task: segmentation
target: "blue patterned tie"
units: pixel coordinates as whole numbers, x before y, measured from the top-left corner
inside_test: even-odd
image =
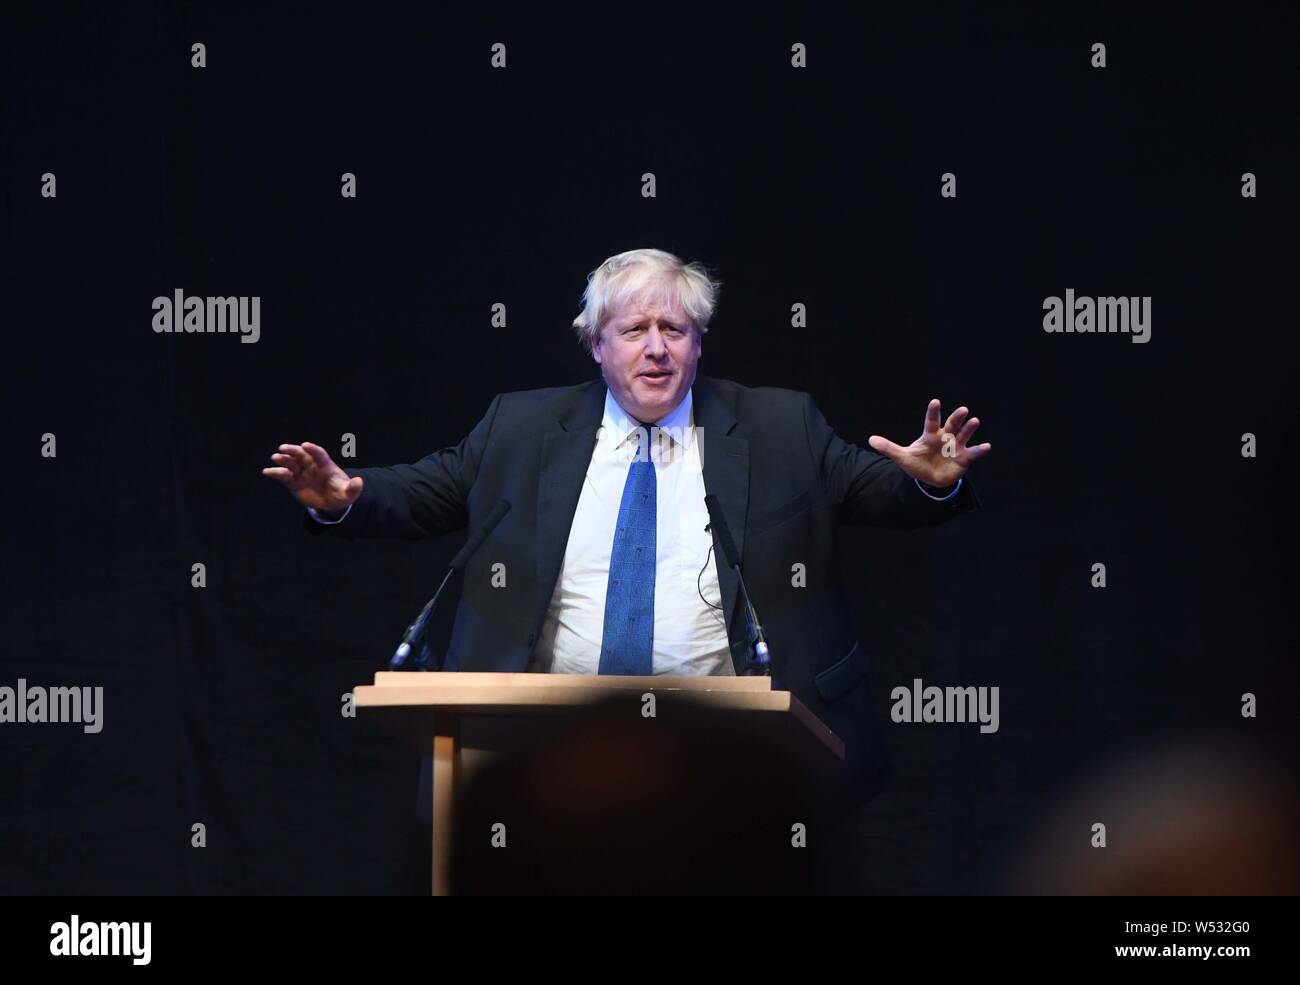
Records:
[[[630,466],[621,501],[610,563],[599,674],[650,675],[653,671],[654,600],[656,569],[656,477],[655,466],[644,444]]]

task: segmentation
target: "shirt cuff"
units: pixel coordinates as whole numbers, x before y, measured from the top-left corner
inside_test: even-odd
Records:
[[[330,525],[342,522],[350,512],[352,505],[351,503],[343,513],[343,514],[336,519],[328,519],[313,508],[307,508],[307,511],[314,520],[322,524]]]
[[[958,479],[957,483],[952,488],[951,492],[943,496],[937,496],[930,494],[919,481],[914,479],[919,490],[927,497],[937,502],[944,502],[949,500],[956,496],[961,488],[963,478]]]

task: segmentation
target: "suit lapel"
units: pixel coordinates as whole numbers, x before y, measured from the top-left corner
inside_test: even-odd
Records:
[[[717,497],[725,520],[742,559],[744,555],[744,539],[747,520],[749,480],[749,441],[730,433],[738,425],[734,414],[710,379],[697,377],[692,391],[698,438],[702,439],[704,484],[707,493]],[[738,582],[735,573],[715,550],[716,565],[731,650],[737,673],[743,668],[748,645],[743,613],[738,606]]]
[[[557,419],[555,428],[544,435],[538,479],[537,518],[537,582],[539,595],[533,621],[534,628],[540,625],[554,590],[585,477],[595,446],[597,434],[603,415],[606,387],[600,380],[576,388],[577,399],[572,408]]]

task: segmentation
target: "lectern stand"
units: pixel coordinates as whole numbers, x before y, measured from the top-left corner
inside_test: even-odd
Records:
[[[643,714],[648,695],[661,704],[677,702],[731,716],[740,714],[778,737],[783,747],[793,749],[814,768],[834,767],[844,756],[844,743],[788,691],[774,690],[766,677],[707,677],[576,675],[531,673],[377,672],[374,684],[355,687],[355,707],[402,735],[423,754],[433,747],[432,886],[434,895],[449,895],[455,806],[465,779],[461,751],[461,722],[467,716],[490,716],[521,720],[538,716],[580,715],[584,708],[598,705],[606,710],[625,701],[630,713]]]

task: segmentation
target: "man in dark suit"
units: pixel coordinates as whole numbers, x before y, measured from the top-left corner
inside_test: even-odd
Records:
[[[851,803],[865,801],[881,788],[888,766],[869,705],[866,683],[870,654],[859,645],[839,572],[836,531],[841,524],[910,528],[937,524],[979,505],[963,473],[991,447],[968,444],[979,422],[960,407],[941,425],[939,400],[929,402],[921,436],[906,447],[872,435],[869,450],[838,438],[808,394],[697,376],[696,369],[719,287],[702,268],[657,250],[636,250],[610,258],[592,273],[575,330],[601,368],[601,379],[575,386],[501,394],[465,439],[410,465],[343,471],[318,444],[282,445],[265,474],[283,483],[308,510],[307,529],[343,537],[420,538],[476,526],[503,499],[513,507],[470,560],[446,662],[446,670],[645,674],[741,674],[751,671],[751,643],[734,571],[716,559],[703,496],[715,495],[740,553],[745,581],[770,645],[773,685],[790,690],[846,743],[843,795]]]

